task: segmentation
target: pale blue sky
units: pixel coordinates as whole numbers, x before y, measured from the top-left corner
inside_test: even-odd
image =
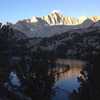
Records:
[[[77,17],[85,15],[85,16],[100,15],[100,0],[0,0],[0,21],[4,22],[8,21],[9,22],[14,22],[20,19],[29,18],[31,18],[33,16],[41,16],[46,15],[50,12],[54,10],[60,10],[64,15],[69,16]]]

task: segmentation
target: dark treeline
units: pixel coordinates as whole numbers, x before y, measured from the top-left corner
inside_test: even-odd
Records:
[[[97,53],[93,55],[91,54],[90,56],[89,54],[86,60],[87,60],[87,63],[85,67],[81,72],[81,75],[78,79],[78,80],[80,83],[80,88],[79,86],[78,91],[74,90],[72,94],[70,96],[71,100],[100,100],[100,52]]]
[[[55,58],[52,52],[44,51],[42,51],[39,47],[36,51],[32,51],[28,46],[28,41],[26,41],[22,39],[18,39],[16,36],[16,35],[12,29],[9,25],[4,25],[0,24],[0,100],[50,100],[52,95],[54,94],[52,90],[52,87],[54,83],[54,77],[52,73],[49,73],[48,75],[49,67],[50,66],[54,66]],[[20,81],[20,85],[14,85],[12,81],[9,78],[11,74],[12,71],[14,75],[12,76],[17,76]]]

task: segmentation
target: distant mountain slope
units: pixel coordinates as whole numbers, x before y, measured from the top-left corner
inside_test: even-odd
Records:
[[[93,55],[96,54],[99,50],[100,52],[100,28],[95,28],[95,29],[91,27],[91,28],[82,31],[82,30],[79,31],[78,29],[74,31],[71,31],[67,32],[57,35],[55,35],[51,37],[46,38],[36,39],[35,42],[38,41],[36,45],[33,40],[33,51],[34,49],[35,48],[40,48],[44,50],[48,50],[52,51],[59,57],[66,57],[79,58],[84,59],[85,57],[85,59],[91,55],[92,53]]]
[[[100,16],[94,16],[88,17],[82,16],[78,19],[73,17],[69,17],[65,16],[60,13],[56,12],[53,12],[49,14],[50,15],[40,17],[36,17],[34,16],[30,19],[26,19],[19,21],[15,24],[12,25],[13,28],[25,34],[25,36],[30,37],[28,38],[33,37],[49,37],[54,35],[57,34],[63,33],[70,30],[70,31],[74,29],[85,29],[92,26],[97,27],[99,27],[100,25]]]

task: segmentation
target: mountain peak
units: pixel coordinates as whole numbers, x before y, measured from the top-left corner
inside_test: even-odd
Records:
[[[54,13],[52,14],[56,13],[60,14],[62,12],[59,10],[54,10],[50,13]]]
[[[54,10],[46,16],[39,17],[35,16],[34,15],[31,19],[27,19],[20,21],[16,22],[19,23],[21,23],[26,24],[24,23],[28,24],[32,25],[30,24],[34,25],[33,24],[36,26],[41,26],[41,24],[45,26],[51,25],[49,26],[58,25],[72,25],[70,26],[77,25],[81,25],[83,22],[83,26],[87,26],[88,25],[86,24],[91,25],[99,21],[100,20],[100,16],[92,16],[88,17],[86,16],[82,16],[78,18],[73,17],[69,16],[64,16],[61,12],[60,10]]]
[[[65,16],[58,11],[54,10],[54,11],[46,16],[38,17],[34,16],[30,19],[25,19],[16,23],[16,24],[12,26],[13,28],[26,34],[26,36],[31,37],[35,37],[33,36],[38,37],[53,36],[54,34],[58,34],[63,33],[67,31],[71,31],[69,30],[73,31],[73,29],[78,29],[79,33],[81,28],[82,29],[84,30],[88,28],[95,27],[100,27],[100,16],[89,16],[91,17],[82,16],[78,18],[76,18],[69,16]]]

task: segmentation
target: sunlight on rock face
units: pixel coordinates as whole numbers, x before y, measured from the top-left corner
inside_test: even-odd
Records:
[[[37,18],[35,16],[34,15],[31,19],[31,23],[35,22],[34,23],[38,22]]]

